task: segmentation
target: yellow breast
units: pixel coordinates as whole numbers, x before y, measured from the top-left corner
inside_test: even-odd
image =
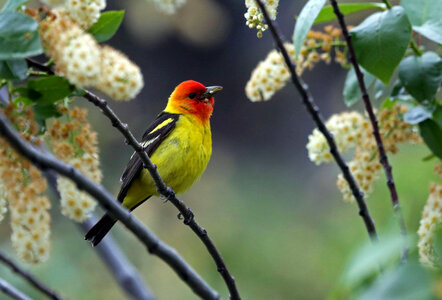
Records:
[[[212,147],[210,123],[202,125],[200,121],[191,115],[180,115],[175,127],[165,139],[161,143],[151,156],[151,161],[157,165],[159,173],[167,185],[173,188],[176,193],[182,193],[197,181],[204,171],[210,159]],[[145,168],[140,175],[132,184],[123,202],[124,206],[131,208],[150,195],[158,195],[156,187],[150,175]]]

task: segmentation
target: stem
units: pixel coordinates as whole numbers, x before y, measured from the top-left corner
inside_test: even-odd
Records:
[[[84,191],[96,199],[109,214],[121,222],[145,245],[150,253],[157,256],[167,263],[192,290],[203,299],[220,299],[218,293],[211,288],[184,260],[175,250],[163,242],[145,227],[124,208],[116,200],[103,186],[96,184],[70,165],[58,160],[51,155],[40,152],[31,145],[22,139],[9,122],[4,115],[0,115],[0,133],[18,153],[26,158],[42,171],[52,170],[68,178],[74,182],[79,189]]]
[[[392,168],[388,160],[381,136],[377,120],[363,79],[363,75],[358,64],[353,45],[342,12],[340,11],[336,0],[330,0],[332,6],[337,17],[348,46],[351,61],[353,65],[361,91],[366,111],[367,111],[373,130],[373,134],[375,138],[380,158],[380,162],[384,169],[387,180],[387,185],[390,192],[391,201],[393,205],[394,213],[398,221],[401,233],[406,241],[407,234],[404,219],[401,211],[397,192],[392,172]],[[407,259],[408,253],[408,247],[405,245],[402,251],[401,257],[404,262]],[[388,8],[388,1],[384,1]]]
[[[281,37],[275,24],[270,18],[262,0],[256,0],[270,29],[273,37],[279,49],[290,72],[293,84],[300,94],[302,102],[318,128],[319,131],[323,134],[326,139],[330,149],[330,151],[341,170],[345,179],[348,183],[351,190],[355,198],[359,208],[359,214],[363,220],[367,231],[372,241],[374,242],[378,240],[376,229],[374,222],[370,215],[369,211],[364,199],[364,195],[350,171],[348,166],[344,160],[337,147],[332,134],[326,127],[318,107],[315,103],[307,85],[297,75],[293,64],[283,44]]]
[[[414,52],[417,56],[421,56],[423,54],[421,50],[420,50],[418,45],[416,43],[413,38],[412,38],[410,42],[410,46]]]
[[[0,254],[0,261],[2,262],[9,267],[12,271],[16,273],[20,276],[24,278],[24,279],[38,290],[44,294],[49,298],[55,300],[62,300],[64,299],[51,289],[41,282],[31,274],[17,265],[17,264],[10,259],[5,256],[1,251]]]
[[[189,226],[205,245],[209,253],[212,257],[217,267],[217,269],[223,278],[228,288],[231,300],[241,300],[234,278],[230,273],[220,253],[213,242],[208,235],[206,230],[199,225],[195,220],[192,212],[183,201],[178,198],[172,188],[166,185],[157,171],[157,167],[150,159],[141,144],[137,140],[129,129],[127,124],[123,123],[109,106],[105,100],[97,96],[88,90],[84,90],[84,98],[99,108],[102,112],[110,121],[113,127],[119,130],[126,140],[127,144],[131,146],[140,157],[144,165],[154,180],[160,194],[162,195],[176,207],[184,218],[184,224]],[[31,59],[27,59],[28,65],[50,73],[54,73],[51,69]]]
[[[4,293],[9,296],[13,299],[20,300],[31,300],[31,299],[16,288],[1,278],[0,279],[0,290]]]
[[[392,7],[388,0],[383,0],[384,4],[386,5],[387,9],[391,9]]]

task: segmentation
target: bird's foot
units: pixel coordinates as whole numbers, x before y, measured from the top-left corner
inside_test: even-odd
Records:
[[[191,211],[189,207],[187,210],[187,217],[184,217],[184,221],[182,222],[186,225],[189,225],[193,220],[194,219],[194,215],[192,211]],[[177,216],[177,218],[181,220],[182,218],[183,220],[183,214],[181,213],[180,212]]]

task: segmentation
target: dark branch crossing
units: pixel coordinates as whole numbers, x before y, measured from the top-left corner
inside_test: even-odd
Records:
[[[392,173],[392,168],[388,160],[380,132],[377,119],[370,101],[363,77],[364,76],[360,69],[351,39],[351,35],[349,33],[342,13],[339,8],[338,4],[336,0],[330,0],[332,7],[333,5],[334,12],[337,17],[345,39],[347,43],[349,52],[350,59],[354,67],[360,89],[362,94],[362,98],[371,123],[373,128],[373,134],[375,138],[379,154],[380,162],[384,169],[387,180],[387,184],[392,202],[395,215],[399,223],[401,233],[406,240],[407,232],[403,216],[399,202],[398,195]],[[405,245],[402,252],[402,260],[406,260],[408,255],[408,247]],[[391,8],[388,1],[384,1],[389,9]]]
[[[261,0],[256,0],[262,12],[267,24],[288,68],[291,75],[291,79],[295,87],[298,91],[300,93],[302,102],[318,128],[319,131],[323,134],[326,139],[330,149],[330,151],[341,170],[345,179],[348,183],[351,190],[355,198],[359,208],[359,214],[362,218],[366,227],[368,233],[372,241],[377,241],[378,239],[374,222],[370,215],[368,208],[364,199],[364,195],[350,171],[348,166],[344,160],[337,147],[332,134],[326,127],[318,107],[315,103],[308,87],[296,73],[295,68],[283,44],[282,39],[274,22],[270,19],[266,8]]]
[[[4,115],[0,115],[0,133],[18,153],[30,160],[37,167],[43,171],[48,170],[52,170],[66,177],[75,182],[78,188],[86,192],[96,199],[101,204],[104,209],[121,222],[146,246],[149,252],[159,257],[170,266],[187,285],[198,295],[203,299],[211,299],[216,300],[220,299],[219,294],[210,287],[184,260],[175,250],[163,242],[145,227],[115,200],[109,192],[100,185],[96,184],[84,176],[72,166],[58,160],[51,155],[43,153],[36,149],[31,145],[22,139],[9,122]]]

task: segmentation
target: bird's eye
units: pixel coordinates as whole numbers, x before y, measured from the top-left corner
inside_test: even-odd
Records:
[[[196,97],[196,93],[190,93],[188,96],[188,98],[192,99]]]

